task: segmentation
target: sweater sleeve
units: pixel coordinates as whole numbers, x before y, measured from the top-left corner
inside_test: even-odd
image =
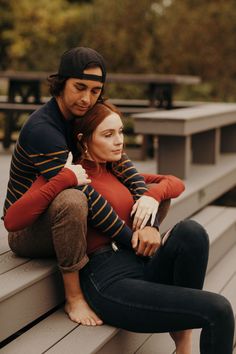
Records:
[[[135,201],[137,200],[148,190],[143,175],[139,174],[132,162],[124,152],[120,161],[116,163],[112,163],[112,171],[117,178],[128,188],[132,195]]]
[[[178,178],[174,176],[170,175],[168,175],[142,174],[143,177],[145,181],[149,186],[148,190],[144,194],[152,197],[160,202],[164,200],[169,199],[175,198],[177,197],[184,191],[185,187],[182,181]]]
[[[64,167],[59,173],[48,182],[42,175],[38,177],[26,193],[13,204],[9,207],[4,217],[4,225],[8,231],[15,231],[20,230],[31,225],[45,210],[54,198],[63,190],[70,187],[77,185],[77,181],[76,177],[72,171]]]

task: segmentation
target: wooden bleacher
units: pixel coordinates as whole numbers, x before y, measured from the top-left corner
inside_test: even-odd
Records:
[[[158,136],[158,169],[160,173],[165,174],[172,173],[181,178],[187,178],[190,168],[190,163],[201,164],[216,164],[221,152],[236,152],[236,144],[235,140],[236,128],[236,104],[230,103],[212,103],[210,104],[204,104],[191,107],[174,110],[164,111],[155,110],[152,112],[138,113],[133,115],[135,132],[140,134]]]
[[[63,354],[67,352],[71,354],[79,353],[88,354],[96,353],[101,354],[135,353],[140,354],[164,353],[170,354],[175,350],[172,341],[167,334],[140,334],[132,333],[105,325],[100,327],[92,328],[77,325],[69,320],[63,312],[62,307],[56,307],[63,303],[63,293],[60,275],[53,260],[36,260],[24,259],[14,256],[8,247],[6,233],[2,226],[0,244],[0,329],[0,339],[4,345],[1,350],[1,354],[36,354],[49,353]],[[231,301],[235,315],[236,313],[236,300],[235,296],[236,284],[236,208],[211,205],[213,201],[236,185],[236,153],[221,153],[216,164],[191,164],[189,170],[188,177],[185,181],[186,190],[180,197],[173,201],[169,214],[162,226],[162,231],[185,217],[191,217],[204,225],[210,235],[210,255],[205,285],[205,289],[223,294]],[[140,171],[154,173],[156,169],[155,163],[147,161],[136,163]],[[194,334],[193,354],[199,353],[198,345],[199,331],[195,329]],[[24,328],[42,316],[46,316],[32,326]],[[5,180],[0,179],[1,187],[8,177],[6,171]],[[10,341],[8,343],[8,336],[12,336]],[[47,316],[45,314],[51,311]],[[18,332],[18,336],[14,335]]]

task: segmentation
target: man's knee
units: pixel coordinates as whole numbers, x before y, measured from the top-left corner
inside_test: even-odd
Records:
[[[87,199],[83,192],[79,190],[75,189],[67,189],[59,193],[59,194],[54,200],[51,204],[49,208],[49,211],[52,216],[56,216],[59,217],[66,214],[70,215],[70,218],[73,217],[77,218],[81,220],[86,219],[87,221],[88,211],[88,206]]]

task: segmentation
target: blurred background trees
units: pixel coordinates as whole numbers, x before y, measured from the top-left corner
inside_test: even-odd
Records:
[[[74,46],[89,46],[101,52],[106,59],[108,71],[113,72],[123,72],[177,74],[200,75],[203,80],[203,84],[192,88],[182,88],[178,96],[183,99],[193,99],[231,101],[236,101],[236,66],[234,61],[236,48],[236,0],[136,0],[49,0],[0,0],[0,69],[56,71],[59,57],[64,50]],[[131,94],[132,97],[146,94],[133,87],[131,92],[122,85],[116,88],[116,96],[125,96]]]

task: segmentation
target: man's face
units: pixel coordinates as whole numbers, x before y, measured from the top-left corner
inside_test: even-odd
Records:
[[[83,116],[87,111],[93,107],[100,95],[104,84],[98,81],[87,80],[83,80],[75,78],[70,78],[66,81],[64,89],[59,97],[57,98],[60,109],[67,120],[73,116]],[[98,68],[91,68],[84,70],[85,75],[86,74],[102,76],[102,72],[101,68],[97,67]]]

